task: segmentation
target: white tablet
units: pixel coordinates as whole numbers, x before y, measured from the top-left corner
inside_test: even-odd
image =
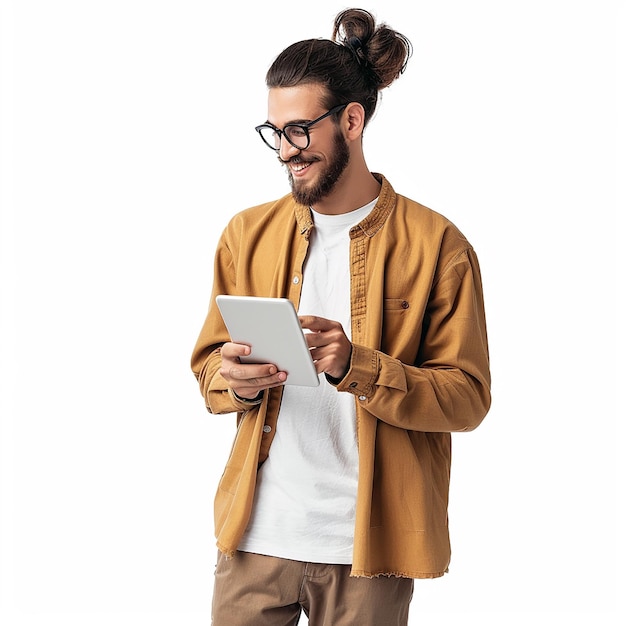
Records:
[[[319,386],[319,379],[294,306],[288,299],[247,296],[217,295],[216,301],[232,341],[249,345],[252,353],[241,361],[256,363],[271,363],[287,373],[286,385]]]

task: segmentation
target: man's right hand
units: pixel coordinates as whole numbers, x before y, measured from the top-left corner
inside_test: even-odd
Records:
[[[250,347],[244,344],[226,342],[221,349],[222,366],[219,373],[227,382],[236,395],[243,399],[255,399],[263,390],[283,384],[287,378],[287,373],[279,370],[274,364],[262,364],[242,363],[240,357],[249,355],[251,351]]]

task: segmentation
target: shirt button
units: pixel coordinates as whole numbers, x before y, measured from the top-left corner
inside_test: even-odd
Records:
[[[367,398],[365,395],[361,395],[358,397],[360,401],[364,401],[368,399]]]
[[[263,430],[266,434],[267,433],[271,432],[272,429],[271,426],[267,425],[264,425]]]
[[[293,284],[297,285],[300,281],[300,280],[298,276],[294,276],[292,280]]]

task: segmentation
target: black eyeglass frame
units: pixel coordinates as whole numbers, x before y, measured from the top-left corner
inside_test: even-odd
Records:
[[[277,128],[268,122],[255,127],[255,129],[259,134],[265,145],[276,152],[279,152],[283,135],[290,145],[299,150],[306,150],[310,144],[310,136],[309,131],[310,127],[331,115],[337,113],[349,104],[345,103],[334,107],[316,119],[305,123],[292,123],[288,124],[282,129]],[[295,127],[303,130],[306,137],[306,145],[303,147],[296,145],[289,137],[285,130]],[[270,129],[278,135],[278,147],[269,143],[261,133],[264,128]]]

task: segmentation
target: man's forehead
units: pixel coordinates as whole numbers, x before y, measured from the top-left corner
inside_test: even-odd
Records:
[[[323,88],[317,85],[300,85],[292,87],[278,87],[270,89],[268,95],[268,120],[276,124],[284,124],[293,121],[311,120],[319,116],[319,112],[323,105]]]

